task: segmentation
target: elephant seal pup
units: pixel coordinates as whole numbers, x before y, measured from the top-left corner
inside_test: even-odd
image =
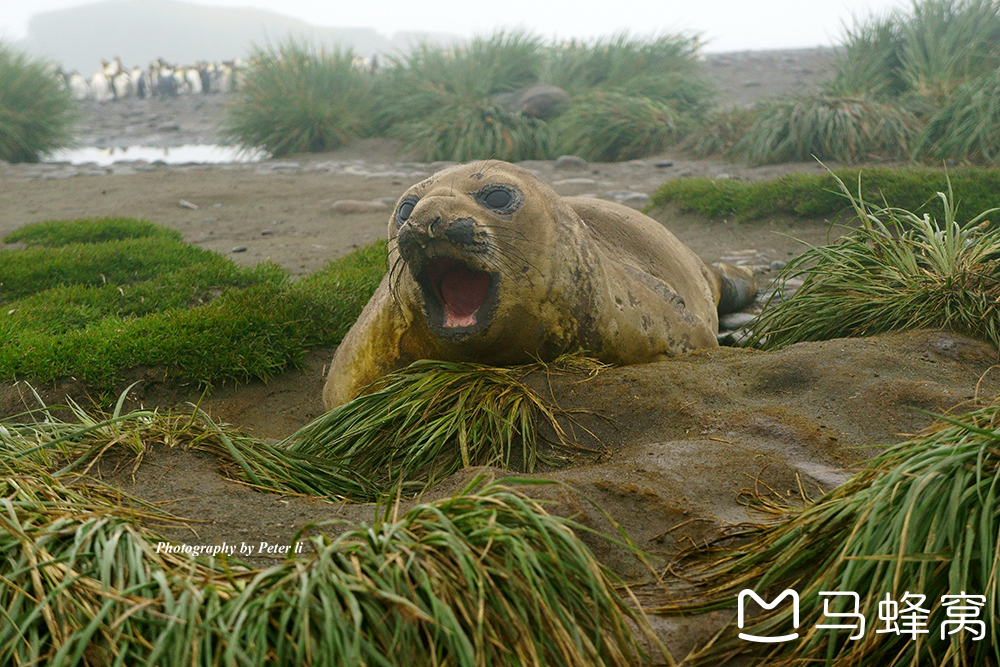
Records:
[[[739,310],[752,300],[756,292],[751,272],[723,265],[720,270],[706,264],[659,223],[625,206],[592,198],[562,197],[524,168],[494,160],[451,167],[411,187],[401,196],[388,221],[389,271],[335,353],[323,393],[327,410],[353,399],[380,376],[420,359],[466,361],[501,366],[551,360],[565,352],[583,350],[610,364],[629,364],[656,361],[696,349],[717,346],[718,314]]]

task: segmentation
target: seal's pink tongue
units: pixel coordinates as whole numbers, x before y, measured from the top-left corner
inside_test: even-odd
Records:
[[[439,284],[439,294],[445,310],[445,327],[464,327],[476,324],[476,313],[486,299],[489,285],[489,275],[483,272],[471,269],[465,265],[457,263],[443,272]]]

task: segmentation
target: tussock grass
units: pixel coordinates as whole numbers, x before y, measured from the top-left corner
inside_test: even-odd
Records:
[[[700,585],[692,599],[664,602],[661,613],[687,613],[732,606],[740,590],[750,588],[769,601],[786,588],[794,589],[800,596],[799,640],[767,647],[754,645],[757,664],[918,665],[995,665],[1000,663],[997,590],[1000,532],[997,508],[1000,501],[1000,405],[994,402],[956,417],[943,417],[926,430],[875,458],[863,471],[791,519],[760,531],[748,544],[705,554],[708,564],[688,572]],[[876,633],[886,623],[879,620],[879,603],[889,599],[899,602],[906,593],[924,594],[928,634],[913,639],[900,620],[901,635]],[[963,594],[987,596],[978,618],[985,623],[985,638],[975,642],[969,629],[941,637],[941,623],[950,618],[941,596]],[[831,611],[855,611],[848,598],[821,598],[820,591],[856,592],[860,598],[859,609],[868,619],[863,639],[847,640],[852,631],[815,628],[817,624],[852,622],[823,617],[824,599],[829,601]],[[720,665],[751,647],[730,627],[689,661],[693,665]],[[792,626],[788,604],[752,618],[742,631],[759,636],[785,635]]]
[[[379,102],[375,111],[376,124],[383,133],[393,126],[402,124],[404,134],[424,126],[425,119],[439,115],[451,107],[458,107],[467,113],[470,109],[491,107],[493,95],[513,91],[538,81],[544,58],[541,39],[527,32],[498,30],[490,36],[477,36],[466,46],[446,47],[431,43],[419,44],[405,54],[391,58],[377,83],[376,92]]]
[[[570,108],[558,118],[555,124],[561,144],[561,152],[574,154],[592,161],[614,162],[640,158],[661,152],[677,139],[685,121],[666,104],[644,97],[612,92],[591,92],[577,97]]]
[[[559,464],[571,455],[588,453],[573,444],[555,417],[566,415],[543,399],[523,382],[524,375],[544,368],[538,364],[508,369],[424,359],[379,381],[373,391],[327,413],[288,438],[283,444],[297,454],[342,458],[352,470],[372,480],[377,488],[410,492],[423,490],[465,466],[492,466],[533,472],[540,463]],[[540,424],[544,424],[555,434],[547,455],[541,452],[537,434]]]
[[[308,347],[336,345],[355,320],[385,272],[385,243],[377,243],[293,283],[285,271],[271,264],[245,269],[220,255],[181,243],[174,232],[137,221],[113,219],[45,223],[20,229],[15,235],[29,245],[27,249],[3,251],[0,263],[0,340],[0,381],[26,379],[43,383],[73,376],[98,393],[112,391],[132,369],[160,366],[177,381],[201,384],[266,378],[298,362]]]
[[[62,87],[46,62],[17,51],[0,41],[0,159],[9,162],[36,162],[69,144],[72,138],[72,127],[75,121],[73,101],[68,90]]]
[[[903,24],[903,47],[900,59],[904,75],[912,90],[939,103],[944,102],[956,87],[1000,66],[1000,54],[996,47],[1000,37],[1000,5],[992,0],[920,0],[912,3],[912,13]]]
[[[428,43],[417,46],[404,56],[394,58],[377,82],[377,94],[380,100],[375,121],[383,131],[402,140],[424,160],[466,161],[493,158],[513,161],[551,158],[551,136],[545,122],[505,110],[496,103],[495,95],[514,91],[538,81],[544,55],[541,39],[526,32],[500,30],[488,37],[478,36],[465,47],[446,48]]]
[[[701,121],[696,124],[692,132],[679,144],[682,150],[695,157],[705,157],[716,155],[732,157],[734,147],[759,118],[761,111],[759,107],[737,108],[710,111]]]
[[[812,218],[820,217],[831,218],[855,212],[836,181],[858,183],[864,201],[891,201],[896,207],[921,213],[927,212],[937,219],[944,215],[943,203],[939,197],[929,197],[927,193],[952,191],[955,211],[981,211],[1000,206],[1000,173],[992,169],[959,168],[947,171],[922,167],[889,168],[874,167],[862,169],[839,169],[824,174],[791,174],[780,178],[757,182],[746,182],[733,179],[679,178],[664,183],[652,196],[652,205],[675,204],[685,211],[694,212],[713,218],[723,218],[742,222],[782,215]]]
[[[570,42],[553,46],[548,55],[545,78],[550,83],[565,89],[573,96],[587,96],[594,92],[616,93],[634,97],[644,97],[659,103],[668,105],[677,112],[697,117],[708,110],[714,92],[702,74],[696,58],[701,44],[696,37],[680,35],[662,35],[649,38],[640,38],[623,33],[592,42]]]
[[[548,515],[540,505],[509,489],[477,479],[454,498],[416,506],[395,519],[384,518],[331,539],[311,528],[308,553],[262,571],[250,571],[231,561],[157,553],[154,544],[162,539],[138,522],[143,513],[121,508],[111,489],[91,486],[66,487],[48,475],[5,474],[0,486],[0,558],[9,566],[0,580],[0,601],[6,620],[0,627],[0,663],[28,664],[39,659],[52,666],[82,664],[157,664],[163,666],[201,664],[389,664],[402,654],[408,664],[629,665],[643,658],[628,622],[647,629],[644,619],[616,596],[615,581],[576,537],[573,523]]]
[[[831,245],[811,248],[786,265],[778,281],[801,277],[803,284],[790,299],[774,305],[769,302],[755,325],[752,341],[770,349],[802,341],[873,335],[888,331],[929,327],[951,329],[1000,346],[1000,226],[985,219],[998,209],[987,210],[962,225],[956,219],[953,192],[937,193],[945,213],[940,221],[902,209],[868,205],[859,193],[855,199],[841,180],[838,184],[851,201],[861,228]]]
[[[223,124],[221,135],[225,140],[247,149],[263,149],[275,157],[298,153],[334,150],[349,139],[365,133],[370,120],[371,98],[371,83],[368,77],[351,67],[353,55],[350,51],[317,49],[307,44],[290,40],[274,48],[254,47],[238,101],[232,106]]]
[[[863,21],[856,18],[852,26],[846,27],[836,56],[834,78],[825,85],[826,93],[832,96],[853,98],[869,96],[875,99],[895,99],[909,90],[908,82],[903,71],[902,56],[904,47],[903,20],[898,9],[885,15],[874,15]]]
[[[56,416],[60,406],[46,407],[39,398],[39,407],[3,423],[0,432],[0,460],[7,458],[12,473],[33,473],[39,470],[57,470],[57,475],[87,473],[101,457],[111,450],[133,459],[134,470],[150,452],[171,447],[200,450],[213,454],[228,462],[233,475],[261,489],[325,497],[338,500],[372,501],[380,497],[378,488],[336,456],[313,456],[291,452],[286,448],[251,438],[228,426],[218,424],[196,406],[192,414],[139,410],[123,414],[122,408],[131,386],[120,395],[114,408],[109,414],[89,413],[71,400],[63,411],[68,410],[72,420],[67,421]]]
[[[546,122],[506,110],[489,102],[457,101],[453,104],[445,105],[420,121],[405,123],[395,128],[395,134],[404,139],[408,148],[417,152],[423,160],[464,162],[480,159],[496,159],[511,161],[553,158],[552,133]]]
[[[851,98],[820,96],[810,96],[767,103],[759,112],[759,118],[734,147],[733,154],[744,156],[751,164],[768,164],[805,161],[815,159],[852,163],[905,159],[909,157],[910,147],[919,128],[919,122],[908,110],[897,104],[865,98]]]
[[[929,119],[914,149],[915,156],[922,159],[952,159],[974,164],[997,165],[1000,160],[1000,68],[991,73],[954,89],[941,109]]]
[[[41,465],[68,470],[91,464],[107,449],[124,445],[139,461],[150,448],[176,446],[206,450],[233,462],[238,476],[259,488],[368,502],[423,492],[461,468],[484,465],[534,473],[539,464],[562,465],[571,457],[600,454],[577,446],[556,419],[572,417],[544,399],[522,381],[526,374],[568,367],[598,372],[600,365],[590,359],[570,357],[550,366],[534,365],[504,369],[428,360],[420,361],[381,380],[375,391],[326,413],[276,445],[255,440],[216,423],[198,409],[193,416],[142,411],[121,415],[121,407],[130,388],[121,394],[111,415],[92,417],[73,403],[69,406],[75,418],[71,423],[58,419],[44,405],[32,413],[28,423],[6,425],[6,434],[17,436],[7,447]],[[552,434],[553,441],[540,442],[539,430],[544,427]]]

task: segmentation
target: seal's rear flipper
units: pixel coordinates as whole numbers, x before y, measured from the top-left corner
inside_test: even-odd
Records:
[[[720,299],[718,305],[718,313],[722,315],[742,310],[751,305],[758,291],[758,286],[752,270],[745,267],[738,267],[723,263],[714,264],[720,275]]]

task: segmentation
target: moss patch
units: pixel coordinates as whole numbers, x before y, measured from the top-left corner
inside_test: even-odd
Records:
[[[837,184],[838,177],[856,194],[860,175],[863,200],[876,203],[887,202],[893,206],[938,218],[945,214],[936,192],[947,192],[950,179],[959,220],[973,217],[983,211],[1000,205],[1000,171],[975,168],[962,168],[946,171],[938,169],[916,167],[903,169],[878,168],[864,169],[842,169],[822,174],[793,174],[776,179],[754,183],[734,180],[720,180],[701,177],[676,179],[663,184],[652,196],[652,206],[674,203],[685,211],[699,213],[708,217],[742,222],[777,216],[792,216],[808,218],[833,217],[853,214],[853,208]]]
[[[380,242],[330,264],[324,269],[295,282],[277,265],[265,264],[246,269],[220,255],[184,243],[175,231],[130,218],[42,222],[22,228],[4,240],[29,244],[27,249],[2,251],[0,266],[0,375],[0,381],[26,380],[43,383],[73,376],[98,392],[111,390],[131,368],[154,366],[163,368],[177,381],[207,385],[218,381],[264,379],[298,362],[309,347],[336,345],[355,320],[384,273],[384,243]]]

